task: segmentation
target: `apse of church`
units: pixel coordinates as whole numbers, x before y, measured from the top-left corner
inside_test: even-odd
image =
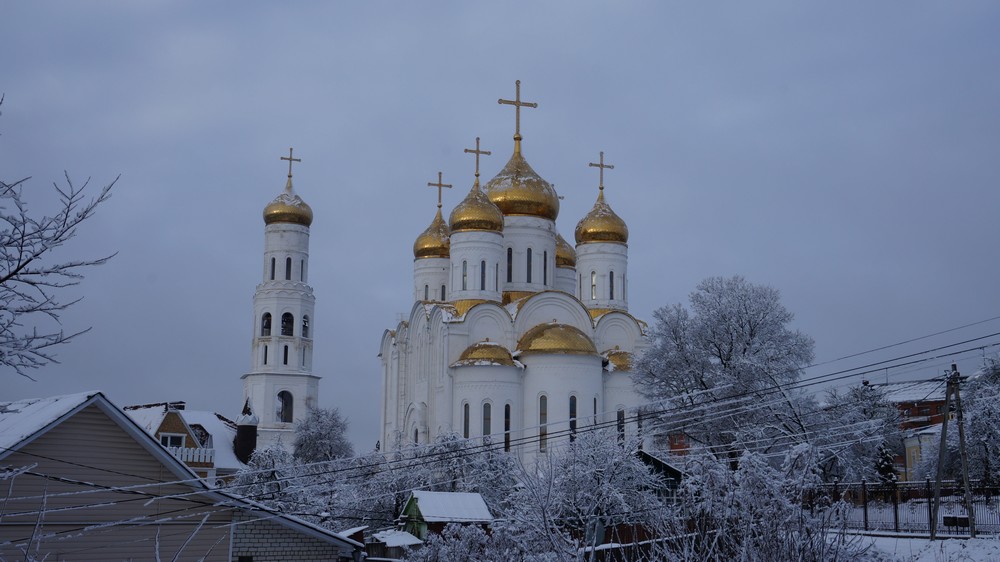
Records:
[[[515,109],[514,151],[502,169],[483,185],[480,181],[480,159],[492,153],[481,148],[480,138],[465,152],[475,157],[472,186],[444,223],[440,190],[451,187],[439,172],[437,182],[427,182],[437,190],[437,211],[427,229],[414,241],[413,307],[408,318],[384,333],[380,348],[383,389],[381,440],[389,449],[407,442],[428,443],[443,433],[456,432],[467,438],[489,437],[490,441],[529,460],[587,424],[622,420],[641,403],[630,376],[632,358],[646,347],[645,324],[628,314],[628,226],[612,209],[605,195],[604,172],[613,169],[601,153],[597,163],[598,191],[594,208],[575,225],[575,249],[556,230],[560,199],[553,186],[535,171],[525,158],[520,124],[522,108],[537,108],[539,104],[521,100],[520,81],[516,83],[514,100],[497,100]],[[633,422],[619,429],[632,434],[637,430]]]

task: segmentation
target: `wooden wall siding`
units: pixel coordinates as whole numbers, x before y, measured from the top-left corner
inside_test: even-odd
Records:
[[[207,560],[227,560],[231,512],[224,508],[211,507],[211,501],[197,496],[158,500],[145,505],[151,497],[192,492],[193,487],[181,484],[159,485],[132,491],[93,491],[96,487],[75,481],[113,487],[178,480],[176,476],[93,404],[3,460],[5,465],[17,466],[38,465],[31,470],[39,475],[24,474],[15,479],[12,492],[7,499],[0,525],[0,559],[21,558],[15,545],[2,543],[27,539],[46,495],[43,532],[58,534],[42,541],[40,552],[53,552],[48,560],[155,560],[153,543],[159,528],[161,552],[176,552],[206,512],[212,515],[184,553],[183,559],[198,559],[213,551]],[[159,519],[170,520],[160,525],[119,525],[83,532],[84,528],[129,520],[141,523]],[[87,491],[83,494],[58,496],[54,494]],[[90,505],[85,509],[72,509],[82,505]]]
[[[282,526],[269,519],[249,513],[237,513],[233,545],[232,562],[238,562],[239,556],[252,556],[254,562],[282,562],[292,560],[299,562],[321,562],[352,559],[350,550],[342,551],[336,546],[302,534]]]
[[[197,438],[188,430],[187,426],[176,411],[168,411],[165,415],[159,427],[154,433],[158,441],[160,433],[181,434],[186,436],[185,443],[185,448],[197,448],[202,446]]]

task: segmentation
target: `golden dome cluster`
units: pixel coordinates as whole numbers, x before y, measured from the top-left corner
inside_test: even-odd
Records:
[[[481,188],[477,177],[472,188],[466,198],[453,209],[450,215],[450,227],[452,232],[467,231],[482,231],[503,232],[503,214],[499,208],[490,201]]]
[[[511,353],[499,343],[491,342],[487,340],[474,344],[463,351],[458,361],[451,366],[481,365],[486,364],[509,366],[515,366]]]
[[[450,231],[448,225],[443,219],[440,207],[439,207],[433,220],[429,227],[418,236],[415,241],[413,247],[414,258],[448,258],[450,255]]]
[[[264,208],[263,217],[265,224],[284,223],[298,224],[309,227],[313,220],[313,213],[311,208],[293,191],[291,179],[289,177],[284,191]]]
[[[555,221],[559,211],[559,200],[554,188],[534,171],[517,148],[509,161],[499,173],[485,185],[485,190],[490,200],[506,215],[520,215],[535,216]]]
[[[628,238],[628,229],[625,223],[611,208],[606,202],[603,193],[603,189],[601,189],[598,197],[591,211],[578,222],[575,231],[575,237],[577,244],[597,243],[612,243],[627,244]]]
[[[597,351],[591,339],[579,329],[571,325],[558,323],[549,323],[534,327],[523,335],[518,344],[518,348],[522,354],[530,353],[596,355]]]

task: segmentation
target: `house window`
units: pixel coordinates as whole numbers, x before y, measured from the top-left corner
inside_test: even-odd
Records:
[[[276,397],[276,417],[279,422],[291,423],[293,420],[293,398],[291,393],[287,391],[280,391]]]
[[[470,406],[467,402],[463,406],[463,438],[469,438],[470,432]]]
[[[281,324],[281,336],[293,336],[294,322],[293,315],[287,312],[282,315]]]
[[[271,318],[272,318],[270,313],[264,313],[262,317],[261,326],[261,331],[260,335],[263,337],[271,336]]]
[[[273,257],[271,258],[270,267],[270,280],[274,280],[275,278],[276,259]]]
[[[617,425],[618,437],[619,441],[624,441],[625,437],[625,409],[618,409],[617,414]]]
[[[507,248],[507,282],[510,283],[512,282],[513,256],[513,252],[512,248]]]
[[[309,319],[308,315],[304,315],[302,323],[302,338],[310,338],[309,325]]]
[[[571,442],[575,440],[577,427],[577,396],[570,396],[569,401],[569,424],[571,433],[570,438]]]
[[[539,428],[538,432],[539,438],[539,452],[545,452],[547,447],[547,397],[543,395],[539,397]]]
[[[531,284],[532,278],[532,249],[528,247],[526,257],[527,255],[526,262],[526,282]]]
[[[612,301],[615,297],[614,296],[614,272],[610,270],[609,275],[609,290],[610,292],[609,297]]]
[[[292,264],[292,260],[290,257],[286,258],[285,271],[285,279],[287,280],[291,280]]]
[[[591,274],[591,300],[597,300],[596,279],[596,272],[592,271]]]
[[[185,443],[185,435],[181,434],[174,434],[160,433],[160,441],[162,445],[166,447],[183,448]]]
[[[486,262],[481,260],[480,273],[480,290],[486,290]]]
[[[504,410],[504,451],[509,453],[511,444],[511,437],[510,433],[511,427],[511,405],[506,403]]]
[[[491,434],[491,404],[487,402],[488,403],[483,404],[483,410],[482,433],[483,436],[487,436]]]

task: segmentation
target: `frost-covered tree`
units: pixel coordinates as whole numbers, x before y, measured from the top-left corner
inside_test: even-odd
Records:
[[[883,484],[895,484],[898,480],[898,476],[895,467],[895,455],[886,443],[882,442],[878,447],[875,459],[875,471],[879,482]]]
[[[717,456],[735,461],[744,448],[768,448],[771,441],[783,447],[806,433],[807,425],[798,412],[802,394],[787,388],[800,378],[802,369],[813,358],[813,339],[789,327],[794,317],[781,303],[779,292],[771,287],[753,284],[738,276],[729,278],[713,277],[702,281],[691,295],[689,308],[679,304],[656,310],[650,349],[637,362],[636,379],[645,396],[662,404],[666,431],[686,434],[694,443],[707,447]]]
[[[835,478],[845,481],[858,481],[863,479],[884,481],[893,470],[894,456],[903,451],[898,409],[886,399],[884,390],[875,386],[864,384],[853,387],[842,393],[834,390],[827,393],[825,404],[813,415],[807,415],[811,432],[806,440],[816,448],[819,454],[819,468],[825,481],[830,482]]]
[[[255,450],[246,468],[238,472],[234,480],[229,486],[232,491],[242,496],[288,513],[299,513],[299,490],[298,481],[299,471],[291,454],[278,444]]]
[[[313,463],[330,461],[355,455],[353,448],[346,435],[348,423],[336,408],[330,409],[315,408],[310,410],[305,418],[298,423],[295,431],[294,450],[294,455],[297,460],[303,463]]]
[[[89,180],[77,187],[65,173],[65,186],[54,183],[53,188],[59,200],[49,214],[30,209],[25,191],[29,177],[9,182],[0,180],[0,365],[30,379],[29,371],[56,361],[54,353],[56,348],[87,332],[89,328],[67,332],[62,329],[60,315],[81,299],[62,300],[66,289],[79,284],[89,268],[103,264],[111,258],[113,254],[95,258],[68,258],[55,255],[57,250],[69,243],[76,235],[79,227],[93,216],[100,205],[109,199],[117,178],[106,185],[92,198],[87,197]]]
[[[995,485],[1000,479],[1000,358],[994,357],[986,359],[982,370],[968,380],[966,388],[962,390],[963,406],[967,423],[968,451],[971,478],[984,480],[989,485]]]

